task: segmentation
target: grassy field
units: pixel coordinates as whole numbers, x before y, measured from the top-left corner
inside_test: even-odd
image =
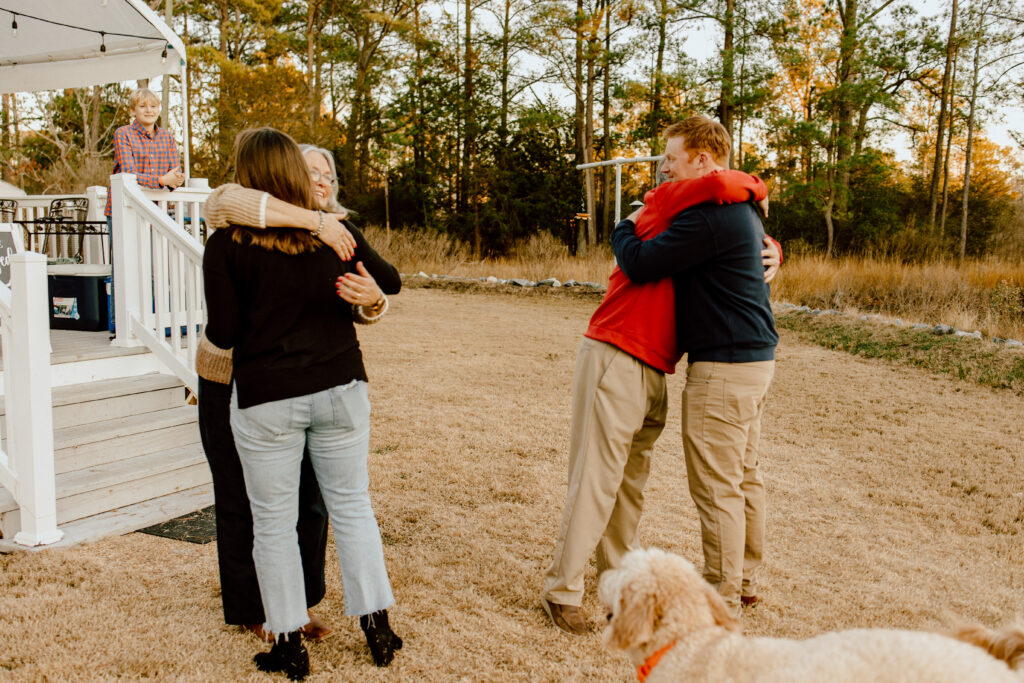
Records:
[[[987,335],[1024,340],[1024,263],[998,259],[972,260],[960,265],[953,261],[938,261],[922,264],[908,264],[889,259],[850,257],[828,260],[818,255],[790,254],[772,286],[773,299],[813,307],[878,313],[920,322],[942,323],[970,331],[977,329]],[[563,281],[571,279],[605,284],[615,262],[610,249],[604,244],[585,258],[570,257],[567,248],[549,235],[535,236],[504,257],[481,261],[473,259],[469,247],[443,235],[393,231],[370,227],[366,232],[369,240],[404,273],[422,272],[457,276],[541,279],[553,277]]]
[[[1004,347],[984,340],[946,335],[935,335],[929,330],[916,330],[841,316],[812,316],[790,311],[775,315],[777,327],[793,331],[803,338],[829,349],[840,350],[867,358],[877,358],[924,369],[932,373],[943,374],[999,389],[1008,389],[1024,397],[1024,352]]]
[[[311,646],[312,681],[635,681],[636,672],[623,657],[602,650],[598,633],[572,639],[551,627],[539,604],[542,574],[550,558],[565,493],[571,381],[578,340],[597,301],[563,292],[430,287],[403,290],[383,322],[360,331],[373,401],[370,484],[396,598],[392,622],[407,644],[388,671],[374,668],[354,619],[342,617],[343,600],[337,563],[328,563],[328,597],[316,610],[338,629],[335,637]],[[1000,626],[1020,617],[1024,597],[1022,403],[1015,393],[884,360],[833,352],[784,327],[763,430],[761,457],[769,496],[768,549],[758,591],[765,601],[742,617],[747,633],[799,638],[834,629],[866,626],[942,630],[962,619]],[[0,556],[0,681],[99,681],[149,678],[162,681],[268,681],[250,663],[259,643],[221,620],[215,547],[133,533],[75,549]],[[687,491],[679,431],[681,376],[669,377],[669,423],[656,449],[640,540],[700,561],[698,521]],[[595,570],[589,568],[584,610],[594,625],[604,619],[593,592]]]

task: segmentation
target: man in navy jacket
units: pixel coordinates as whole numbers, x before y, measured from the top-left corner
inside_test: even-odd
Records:
[[[612,245],[620,268],[632,280],[640,283],[672,276],[675,287],[677,343],[688,355],[687,381],[683,394],[683,437],[689,487],[700,517],[704,558],[704,578],[717,588],[734,614],[738,615],[742,606],[757,603],[754,575],[762,560],[765,529],[765,490],[757,463],[761,418],[774,370],[774,351],[778,341],[761,256],[764,231],[754,206],[748,204],[702,204],[677,214],[668,229],[655,238],[643,242],[635,235],[635,221],[641,209],[619,223],[612,234]],[[731,142],[725,128],[705,116],[694,116],[666,129],[666,174],[670,181],[699,177],[727,168]]]

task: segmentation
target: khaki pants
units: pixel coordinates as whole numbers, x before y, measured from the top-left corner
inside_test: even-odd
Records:
[[[682,429],[689,488],[700,518],[704,563],[704,578],[716,588],[734,613],[739,614],[741,595],[756,595],[754,576],[762,561],[765,530],[765,491],[758,465],[758,448],[761,418],[774,370],[774,361],[746,363],[695,362],[689,365],[682,401]]]
[[[580,606],[582,599],[586,566],[596,547],[599,572],[617,566],[625,554],[635,546],[643,504],[643,488],[649,475],[652,446],[666,424],[667,401],[665,375],[609,344],[584,338],[579,350],[575,369],[569,459],[569,479],[567,496],[552,563],[546,573],[543,597],[557,604]]]

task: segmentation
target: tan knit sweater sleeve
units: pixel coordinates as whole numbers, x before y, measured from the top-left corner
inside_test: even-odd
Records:
[[[205,204],[203,214],[207,224],[212,229],[220,229],[232,224],[265,229],[266,202],[270,194],[231,183],[217,187],[209,196]]]
[[[232,349],[221,349],[208,340],[205,335],[200,339],[196,355],[196,370],[198,375],[207,380],[221,384],[230,384],[232,376]]]

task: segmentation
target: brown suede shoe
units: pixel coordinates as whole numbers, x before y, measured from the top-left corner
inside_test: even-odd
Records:
[[[307,612],[311,621],[299,630],[305,639],[312,641],[321,641],[334,633],[334,630],[328,626],[325,622],[311,612]]]
[[[754,595],[755,596],[741,596],[740,600],[742,607],[753,607],[758,604],[760,600],[758,596]]]
[[[274,640],[272,636],[264,630],[263,624],[250,624],[242,626],[243,630],[253,633],[259,639],[264,642],[272,643]]]
[[[567,633],[574,635],[581,635],[587,633],[589,629],[579,607],[554,603],[546,599],[542,599],[542,605],[555,626]]]

